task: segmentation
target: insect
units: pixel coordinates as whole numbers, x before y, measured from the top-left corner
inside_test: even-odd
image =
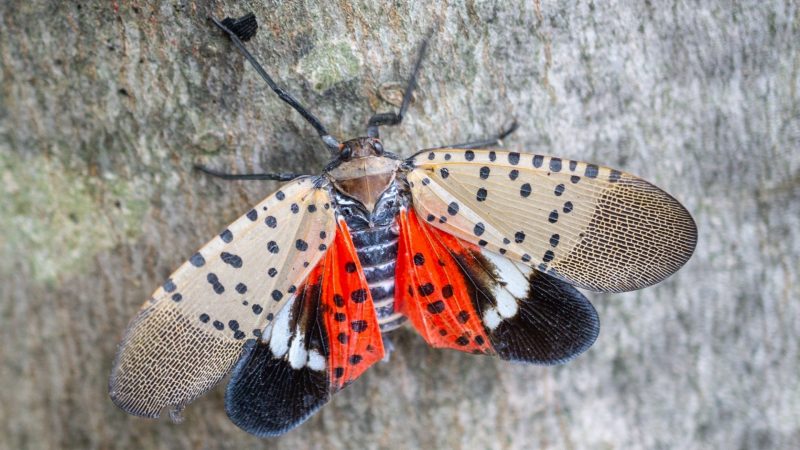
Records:
[[[549,156],[492,150],[510,130],[483,141],[421,151],[406,160],[384,149],[378,127],[400,124],[409,104],[428,40],[423,41],[398,113],[379,113],[369,119],[366,136],[339,143],[308,110],[275,83],[243,45],[258,29],[251,13],[239,19],[211,20],[226,34],[269,86],[314,127],[333,157],[320,175],[270,174],[228,175],[201,167],[208,174],[230,179],[281,180],[287,183],[213,238],[170,276],[133,319],[123,337],[110,378],[110,396],[120,408],[134,415],[156,417],[167,407],[173,416],[232,372],[225,396],[227,414],[236,425],[257,436],[276,436],[299,425],[387,353],[385,334],[409,323],[429,345],[535,364],[559,364],[573,358],[593,345],[599,330],[598,313],[576,287],[603,292],[629,291],[650,286],[673,274],[690,258],[696,243],[696,227],[688,211],[668,194],[638,177],[611,168]]]

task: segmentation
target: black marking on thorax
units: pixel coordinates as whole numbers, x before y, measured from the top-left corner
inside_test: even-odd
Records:
[[[335,190],[334,195],[339,213],[343,216],[347,224],[375,304],[376,315],[383,333],[398,327],[406,320],[403,316],[399,321],[394,306],[394,281],[397,256],[399,231],[397,221],[397,216],[402,201],[398,182],[394,181],[386,190],[377,202],[372,212],[367,211],[361,203]]]

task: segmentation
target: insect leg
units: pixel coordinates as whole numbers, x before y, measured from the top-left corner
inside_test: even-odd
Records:
[[[301,174],[289,173],[267,173],[245,174],[229,174],[213,170],[201,165],[195,165],[194,168],[206,174],[226,180],[264,180],[289,181],[304,175]]]
[[[475,149],[502,145],[502,140],[504,139],[518,129],[518,124],[515,119],[509,127],[503,130],[496,135],[483,139],[461,143],[425,149],[426,150],[431,150],[443,148]]]
[[[420,45],[417,58],[414,65],[410,79],[406,88],[400,108],[398,112],[380,113],[373,115],[368,122],[367,135],[371,137],[379,137],[378,127],[385,126],[397,125],[401,123],[409,104],[414,90],[416,86],[416,82],[419,71],[426,52],[427,48],[432,32],[432,29],[423,40]]]
[[[251,53],[246,49],[243,43],[237,34],[226,26],[224,22],[229,24],[238,22],[225,19],[222,23],[213,17],[210,17],[211,21],[219,28],[226,33],[234,44],[269,86],[280,98],[303,116],[305,120],[311,124],[316,130],[321,138],[332,154],[338,154],[339,150],[339,143],[324,127],[317,118],[297,101],[291,94],[280,88],[266,72]],[[237,20],[239,21],[244,20],[247,16]],[[255,26],[253,17],[253,26]]]

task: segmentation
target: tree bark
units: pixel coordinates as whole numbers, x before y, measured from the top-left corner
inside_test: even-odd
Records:
[[[800,281],[798,267],[800,249],[800,13],[794,1],[544,1],[420,3],[281,2],[207,7],[201,2],[116,1],[52,2],[3,2],[0,6],[0,295],[0,387],[0,448],[235,448],[282,445],[309,448],[795,448],[800,447]],[[644,291],[611,295],[587,294],[599,310],[603,329],[595,346],[572,363],[553,368],[516,365],[488,358],[430,349],[408,329],[395,333],[392,360],[375,366],[299,429],[267,442],[241,432],[225,418],[221,386],[187,408],[181,425],[130,417],[112,405],[106,383],[119,337],[140,304],[195,249],[278,186],[273,182],[220,182],[192,171],[195,162],[237,173],[271,170],[318,173],[328,156],[312,128],[274,96],[206,16],[239,16],[252,9],[260,21],[259,32],[248,46],[278,82],[294,94],[340,139],[363,135],[370,114],[393,109],[427,29],[435,30],[413,103],[402,126],[381,130],[386,149],[408,156],[417,149],[486,137],[516,118],[521,128],[505,142],[506,147],[610,165],[645,177],[681,200],[696,218],[700,234],[696,254],[676,276]]]

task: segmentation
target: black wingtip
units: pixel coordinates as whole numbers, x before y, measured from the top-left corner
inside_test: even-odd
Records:
[[[251,12],[241,17],[236,19],[227,16],[221,23],[238,37],[242,41],[247,41],[255,36],[258,26],[254,13]]]

